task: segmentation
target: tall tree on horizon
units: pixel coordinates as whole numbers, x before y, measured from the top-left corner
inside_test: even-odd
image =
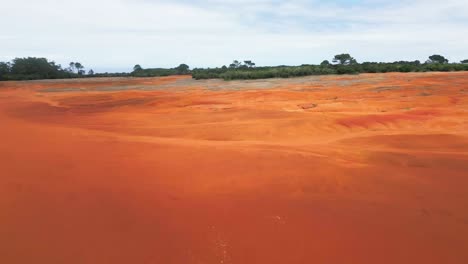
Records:
[[[79,75],[83,75],[85,73],[84,68],[84,67],[81,63],[77,62],[74,63],[76,64],[74,64],[77,71],[78,76]]]
[[[241,63],[237,60],[234,60],[233,63],[232,62],[229,66],[229,68],[236,69],[241,67]]]
[[[178,74],[188,74],[189,72],[190,67],[186,64],[181,64],[175,68]]]
[[[133,67],[133,71],[135,72],[143,70],[143,68],[138,64],[137,64]]]
[[[256,64],[254,63],[250,60],[245,60],[244,63],[248,68],[252,68],[255,67]]]
[[[11,70],[11,66],[9,62],[0,62],[0,81],[2,78],[2,76],[9,74]]]
[[[346,65],[355,64],[358,62],[349,54],[337,54],[339,55],[335,55],[335,56],[333,59],[333,63],[336,63],[342,65]]]
[[[445,56],[434,54],[436,55],[429,56],[429,61],[428,59],[427,63],[437,63],[444,64],[449,62],[449,60],[444,57]]]
[[[70,62],[69,64],[69,68],[70,72],[74,73],[76,68],[75,67],[75,62]]]

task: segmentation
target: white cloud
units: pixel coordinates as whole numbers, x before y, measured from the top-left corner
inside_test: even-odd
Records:
[[[188,1],[140,0],[136,1],[124,0],[115,1],[105,0],[62,1],[56,0],[18,0],[14,1],[0,0],[2,11],[0,21],[4,26],[0,35],[0,60],[9,60],[17,56],[44,56],[63,64],[73,61],[80,61],[86,66],[99,70],[129,70],[136,62],[148,67],[171,67],[183,62],[193,66],[217,66],[228,63],[234,59],[252,59],[259,65],[318,63],[324,59],[328,59],[338,52],[350,52],[361,61],[379,60],[384,61],[424,59],[434,53],[440,53],[455,61],[467,58],[468,36],[468,4],[463,1],[446,0],[442,6],[439,1],[357,1],[353,4],[339,4],[346,1],[318,1],[238,0],[234,1],[208,0]]]

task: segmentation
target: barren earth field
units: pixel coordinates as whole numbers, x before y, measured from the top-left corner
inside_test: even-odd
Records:
[[[171,264],[284,264],[335,263],[386,264],[402,263],[415,264],[468,264],[468,72],[458,73],[390,73],[224,82],[220,80],[195,81],[189,76],[139,79],[135,78],[90,79],[17,82],[0,82],[0,263],[80,264],[85,263],[109,264],[140,263]]]

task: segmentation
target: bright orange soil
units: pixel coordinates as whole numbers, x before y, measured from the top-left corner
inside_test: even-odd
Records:
[[[335,76],[285,80],[268,80],[275,89],[255,88],[256,82],[191,81],[189,77],[100,80],[16,82],[0,82],[0,263],[110,263],[157,263],[166,264],[231,263],[248,264],[279,263],[359,263],[364,264],[425,263],[468,263],[468,73],[422,73],[418,74],[374,74],[355,76]],[[214,84],[221,86],[236,85],[245,89],[205,89],[203,85]],[[110,86],[126,88],[118,91],[98,90]],[[173,85],[160,90],[161,85]]]

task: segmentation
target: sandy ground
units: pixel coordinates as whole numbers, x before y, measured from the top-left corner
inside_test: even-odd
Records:
[[[366,264],[423,263],[468,264],[468,73],[399,73],[314,77],[291,79],[225,82],[220,80],[196,81],[187,76],[146,79],[104,79],[0,83],[0,263],[113,263],[156,263],[167,264],[238,263],[242,264],[285,263],[357,263]]]

